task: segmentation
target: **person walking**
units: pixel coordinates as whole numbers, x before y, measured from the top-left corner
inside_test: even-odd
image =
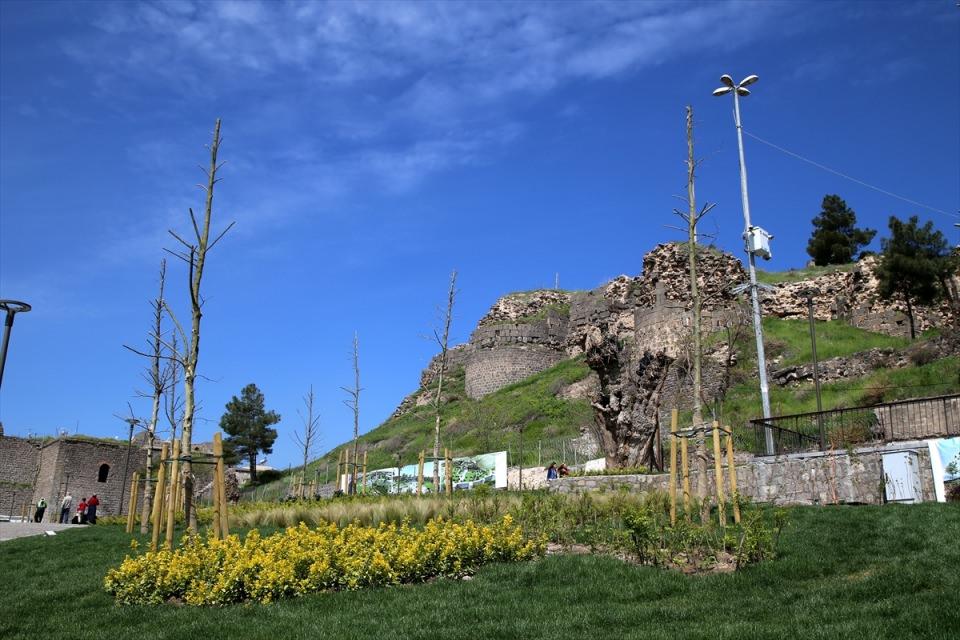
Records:
[[[73,499],[71,495],[67,494],[63,499],[60,506],[60,512],[59,523],[67,523],[69,522]]]
[[[45,512],[47,505],[45,498],[41,497],[37,503],[36,510],[34,518],[34,522],[42,522],[43,516]]]
[[[85,498],[81,498],[80,502],[79,502],[76,516],[77,524],[86,524],[86,517],[87,503]]]
[[[96,524],[97,512],[97,508],[99,504],[99,501],[95,493],[87,502],[87,521],[91,524]]]

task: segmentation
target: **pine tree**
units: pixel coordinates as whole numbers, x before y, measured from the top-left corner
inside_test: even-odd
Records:
[[[265,411],[264,394],[252,383],[243,387],[240,399],[235,396],[226,404],[226,411],[220,421],[220,428],[230,436],[224,444],[240,458],[249,460],[250,477],[251,481],[256,481],[256,459],[258,452],[272,453],[272,446],[279,434],[270,426],[280,422],[281,416],[273,411]]]
[[[869,244],[876,234],[876,230],[856,228],[856,215],[838,195],[827,195],[823,197],[821,213],[812,220],[814,228],[808,244],[807,251],[816,265],[845,264],[853,261],[863,247]]]
[[[890,237],[882,240],[882,255],[878,272],[880,297],[888,300],[897,297],[904,300],[910,325],[910,338],[915,339],[914,304],[932,304],[942,295],[941,284],[951,267],[949,246],[943,234],[934,228],[930,220],[920,227],[917,215],[905,222],[892,215],[889,220]]]

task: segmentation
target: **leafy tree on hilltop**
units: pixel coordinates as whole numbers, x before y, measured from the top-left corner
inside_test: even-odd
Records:
[[[256,459],[258,452],[272,453],[272,446],[279,434],[270,426],[280,422],[281,416],[273,411],[265,411],[264,394],[252,383],[243,387],[240,399],[235,396],[226,404],[226,411],[220,421],[220,428],[230,436],[225,442],[226,448],[235,455],[249,460],[250,477],[251,481],[256,481]]]
[[[942,294],[942,284],[951,267],[949,246],[943,234],[934,228],[930,220],[920,227],[917,215],[905,222],[892,215],[889,220],[890,238],[882,239],[882,254],[878,272],[880,297],[887,300],[898,297],[905,301],[910,325],[910,338],[915,339],[914,304],[933,304]]]
[[[853,261],[862,247],[868,245],[876,234],[876,230],[856,228],[856,215],[838,195],[827,195],[823,197],[821,213],[812,220],[814,229],[808,244],[807,251],[818,267],[834,264],[845,264]]]

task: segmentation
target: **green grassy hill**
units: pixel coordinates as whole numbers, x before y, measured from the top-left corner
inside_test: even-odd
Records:
[[[464,387],[464,371],[462,366],[452,370],[444,381],[441,444],[457,456],[504,450],[509,450],[511,464],[519,460],[519,428],[523,427],[524,457],[525,465],[537,463],[537,441],[548,443],[580,436],[580,426],[592,423],[592,410],[587,401],[559,398],[556,394],[563,388],[586,377],[590,371],[580,358],[562,361],[554,367],[478,400],[468,399]],[[432,402],[412,409],[399,417],[391,417],[379,426],[360,437],[360,450],[368,452],[367,463],[370,470],[397,465],[415,463],[422,449],[432,455],[435,421],[435,411]],[[308,466],[308,481],[316,475],[322,483],[329,465],[329,478],[333,478],[338,457],[345,446],[353,447],[351,442],[333,448]],[[260,490],[270,496],[282,487],[283,481],[279,481]]]

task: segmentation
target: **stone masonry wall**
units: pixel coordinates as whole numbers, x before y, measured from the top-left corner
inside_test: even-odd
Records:
[[[568,331],[568,315],[554,307],[540,306],[536,309],[542,316],[531,322],[505,322],[481,324],[473,333],[470,340],[470,349],[465,365],[465,381],[467,396],[477,399],[549,368],[567,357],[564,348]],[[491,312],[506,313],[500,300]]]
[[[117,515],[120,511],[121,494],[128,498],[130,481],[135,470],[143,472],[143,463],[139,449],[130,449],[124,444],[117,444],[63,439],[60,443],[59,469],[71,473],[67,488],[74,498],[74,508],[80,499],[96,494],[100,502],[98,513],[102,515]],[[98,475],[102,464],[110,465],[106,482],[99,482]],[[124,476],[124,468],[129,453],[129,464],[126,476]]]
[[[754,501],[782,505],[798,505],[852,503],[882,504],[884,499],[884,482],[882,468],[882,455],[889,452],[909,450],[917,452],[919,459],[924,502],[935,500],[933,481],[928,448],[922,443],[912,442],[857,449],[852,455],[844,450],[784,456],[755,458],[748,462],[736,466],[739,493]],[[667,491],[669,487],[669,474],[569,477],[549,482],[550,490],[564,493],[605,490],[650,491]],[[712,462],[707,481],[708,494],[715,492]],[[695,494],[699,475],[691,469],[691,489]]]
[[[474,352],[466,368],[466,393],[470,398],[477,399],[554,366],[566,357],[562,351],[538,345],[502,346],[494,349],[480,349]]]
[[[35,504],[33,500],[33,487],[39,459],[39,445],[27,439],[0,435],[0,514],[20,515],[24,504],[30,505]],[[32,507],[27,513],[33,514]]]

